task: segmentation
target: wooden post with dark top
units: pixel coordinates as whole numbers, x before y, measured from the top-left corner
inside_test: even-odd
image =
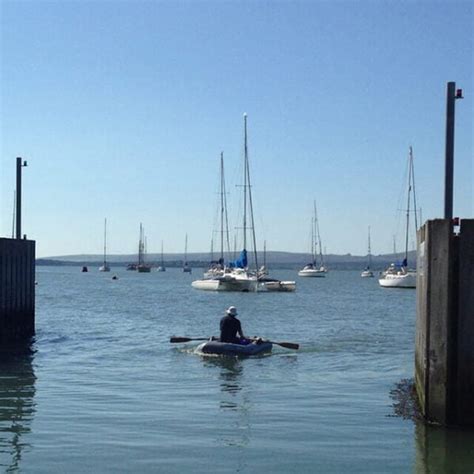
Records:
[[[474,297],[472,289],[474,288],[474,219],[461,220],[458,234],[454,232],[452,219],[437,219],[426,222],[418,232],[417,295],[417,308],[415,362],[415,380],[417,392],[423,414],[428,421],[447,426],[453,425],[474,426],[474,407],[472,402],[474,395]]]
[[[30,240],[0,238],[0,350],[28,341],[35,334],[35,242]]]

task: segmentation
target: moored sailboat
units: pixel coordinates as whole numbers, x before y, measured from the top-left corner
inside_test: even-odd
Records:
[[[165,263],[164,265],[163,248],[163,240],[161,243],[161,260],[160,264],[157,269],[158,272],[165,272],[166,270]]]
[[[409,152],[407,202],[405,236],[405,255],[401,264],[397,263],[392,263],[385,272],[384,271],[379,279],[379,285],[386,288],[416,288],[416,270],[412,270],[408,268],[408,246],[409,234],[410,212],[411,195],[413,192],[413,201],[415,217],[415,231],[417,227],[416,200],[414,174],[414,168],[412,147],[410,145]]]
[[[219,191],[220,199],[219,205],[220,211],[220,252],[218,261],[213,259],[213,248],[214,240],[211,238],[211,262],[209,268],[204,272],[203,277],[205,279],[210,279],[221,276],[223,275],[225,270],[224,249],[224,243],[226,243],[227,253],[230,254],[230,247],[228,222],[226,188],[225,181],[223,152],[221,152],[220,159],[220,193]]]
[[[248,152],[247,129],[247,114],[244,114],[244,182],[242,186],[243,190],[243,223],[242,227],[243,237],[243,247],[238,258],[224,266],[223,257],[221,261],[222,269],[219,269],[218,273],[210,278],[206,278],[192,282],[192,286],[197,289],[203,290],[252,292],[261,291],[293,291],[295,286],[295,282],[284,282],[274,279],[270,282],[263,279],[258,272],[258,264],[253,209]],[[247,231],[252,229],[252,237],[254,253],[255,269],[249,271],[247,248]],[[221,228],[221,235],[223,240],[223,226]],[[250,218],[250,226],[247,219]],[[223,221],[221,218],[221,226]]]
[[[108,265],[106,255],[107,255],[106,251],[107,245],[107,219],[105,219],[104,224],[104,251],[103,264],[100,268],[99,266],[99,271],[104,272],[110,272],[110,266]]]
[[[140,273],[151,273],[151,266],[146,263],[145,264],[146,244],[144,233],[144,228],[140,222],[140,235],[139,239],[138,258],[138,264],[135,269]]]
[[[374,277],[373,271],[371,269],[371,251],[370,230],[370,225],[368,228],[368,260],[367,267],[362,271],[360,276],[363,278],[370,278]]]
[[[318,241],[319,232],[318,231],[318,226],[316,204],[314,200],[314,216],[311,221],[311,251],[312,261],[304,266],[298,273],[298,276],[303,277],[325,277],[326,270],[323,264],[322,259],[322,251],[320,247],[320,256],[321,260],[318,266],[316,255],[317,255],[316,248]],[[321,248],[321,242],[319,236],[319,245]]]
[[[185,238],[185,246],[184,257],[183,268],[183,272],[187,273],[191,273],[192,272],[192,268],[189,265],[187,259],[187,250],[188,240],[188,236],[186,233]]]
[[[248,230],[247,215],[249,210],[252,223],[254,250],[255,248],[255,235],[253,221],[252,199],[251,195],[249,165],[248,155],[247,134],[247,114],[244,114],[244,161],[243,208],[243,248],[238,259],[231,262],[226,266],[221,274],[211,278],[193,281],[192,286],[197,289],[205,290],[224,291],[232,291],[253,292],[258,290],[258,281],[256,271],[252,273],[248,270],[247,248],[247,228]]]

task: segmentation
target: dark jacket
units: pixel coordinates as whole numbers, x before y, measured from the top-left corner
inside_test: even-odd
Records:
[[[241,338],[243,334],[240,321],[235,317],[227,315],[221,319],[220,324],[220,341],[223,342],[235,343],[239,343],[240,340],[237,336],[237,332]]]

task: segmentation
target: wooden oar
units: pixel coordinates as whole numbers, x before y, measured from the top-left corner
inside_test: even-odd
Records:
[[[281,346],[285,348],[297,350],[299,349],[299,344],[295,343],[288,342],[284,342],[266,341],[280,346]]]
[[[207,340],[211,339],[211,337],[199,338],[179,337],[174,337],[174,336],[170,338],[170,343],[181,343],[193,341],[198,341]]]
[[[211,340],[211,337],[200,338],[178,337],[174,337],[174,336],[170,338],[170,343],[183,343],[193,341]],[[266,341],[274,344],[279,345],[279,346],[290,349],[297,350],[299,349],[299,344],[290,342],[284,342]],[[251,340],[256,340],[252,338],[251,338]]]
[[[295,343],[287,342],[278,342],[267,340],[259,338],[248,338],[249,340],[256,341],[259,339],[261,339],[262,342],[268,342],[281,346],[285,348],[297,350],[299,349],[299,344]]]

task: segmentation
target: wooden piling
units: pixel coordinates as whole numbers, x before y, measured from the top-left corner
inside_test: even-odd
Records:
[[[462,220],[459,233],[454,233],[451,219],[436,219],[425,223],[418,232],[417,320],[416,325],[415,370],[415,381],[422,411],[426,420],[443,425],[474,425],[474,410],[472,403],[474,392],[474,328],[473,308],[474,298],[471,291],[474,286],[474,220]]]
[[[0,238],[0,349],[24,342],[33,336],[35,331],[35,242],[30,240]]]

